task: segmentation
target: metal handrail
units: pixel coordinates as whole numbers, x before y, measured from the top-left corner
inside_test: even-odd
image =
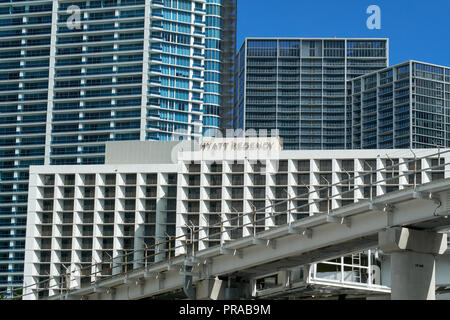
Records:
[[[249,225],[253,227],[259,222],[281,215],[288,214],[295,210],[311,205],[308,203],[285,211],[276,213],[271,215],[270,217],[266,217],[262,219],[256,220],[243,225],[242,227]],[[394,176],[388,179],[373,182],[376,186],[378,183],[398,179],[401,177],[411,175],[411,173],[405,173],[405,174]],[[302,195],[280,202],[265,208],[264,209],[272,208],[274,206],[303,197]],[[448,163],[440,164],[436,166],[421,170],[420,172],[431,170],[450,164],[450,162]],[[309,192],[307,195],[320,192],[320,190],[331,189],[331,187],[337,185],[334,184],[315,191]],[[353,191],[361,189],[367,187],[364,185],[360,186],[354,186]],[[210,238],[212,236],[220,234],[216,233],[197,240],[199,241]],[[339,192],[338,194],[332,195],[328,201],[332,199],[337,196],[341,195]],[[384,168],[369,173],[372,174],[378,171],[386,170],[389,168]],[[361,176],[355,176],[352,180],[368,175],[368,174]],[[247,215],[251,214],[255,215],[255,211],[247,213]],[[347,181],[344,181],[337,184],[340,185]],[[415,176],[419,172],[413,172]],[[348,190],[342,193],[347,193],[350,191]],[[414,189],[418,186],[415,184]],[[371,184],[370,188],[374,187]],[[313,203],[316,201],[313,199]],[[257,211],[262,210],[261,208]],[[330,211],[328,214],[332,213]],[[235,217],[231,219],[236,219]]]
[[[83,268],[64,274],[65,276],[69,276],[73,273],[78,272],[80,273],[80,278],[86,278],[94,276],[95,277],[99,273],[101,274],[107,271],[111,270],[111,271],[117,268],[121,268],[129,264],[140,261],[145,260],[145,261],[149,258],[155,257],[162,254],[165,254],[165,252],[158,252],[154,254],[148,255],[148,250],[159,247],[160,245],[169,244],[169,248],[172,241],[184,237],[184,236],[175,237],[167,241],[156,244],[149,246],[145,249],[141,249],[128,252],[122,255],[115,256],[112,260],[121,258],[125,258],[131,254],[141,252],[145,252],[144,257],[125,262],[108,268],[99,270],[95,267],[100,264],[104,263],[103,261],[98,263],[93,264]],[[47,279],[15,290],[14,291],[36,286],[40,284],[45,284],[52,280],[56,280],[57,277],[61,277],[61,275],[56,276],[51,276]],[[44,290],[48,290],[54,288],[56,285],[56,289],[61,289],[59,285],[55,283],[55,285],[37,289],[37,292]],[[92,269],[93,267],[98,270],[93,273],[82,275],[82,271]],[[119,276],[123,274],[127,274],[129,272],[125,272],[110,276],[110,277]],[[15,297],[22,297],[33,293],[32,291],[31,293],[23,294]],[[7,293],[9,291],[4,291],[0,293],[1,294]],[[70,277],[68,282],[73,281]]]
[[[196,239],[193,235],[208,228],[221,226],[226,222],[231,222],[242,217],[240,216],[234,217],[213,225],[202,227],[195,227],[198,229],[192,231],[192,241],[191,245],[193,246],[203,240],[209,239],[213,236],[220,235],[229,231],[236,230],[249,226],[254,228],[253,236],[256,237],[257,233],[256,231],[257,223],[271,219],[279,215],[289,214],[293,211],[311,205],[308,203],[285,211],[272,214],[262,219],[256,220],[256,214],[261,213],[266,213],[267,209],[298,199],[304,199],[315,193],[319,193],[322,190],[329,190],[336,186],[341,186],[358,178],[362,178],[383,171],[396,168],[409,163],[416,163],[420,160],[427,159],[438,156],[439,161],[437,166],[426,168],[421,168],[418,172],[416,167],[412,170],[405,170],[401,175],[399,174],[388,179],[384,179],[370,183],[370,188],[380,183],[396,179],[413,174],[415,178],[417,173],[426,172],[438,168],[444,168],[444,170],[439,170],[446,172],[450,170],[445,170],[445,166],[450,164],[450,162],[440,163],[441,156],[446,153],[450,153],[450,148],[449,150],[432,154],[418,158],[416,157],[412,160],[401,162],[393,165],[368,172],[365,172],[361,175],[329,185],[325,187],[274,203],[266,207],[252,210],[246,214],[243,213],[242,216],[249,215],[253,215],[254,220],[240,226],[234,227],[227,227],[228,231],[223,231],[201,238]],[[97,263],[72,271],[64,275],[69,276],[69,282],[72,281],[70,275],[76,272],[80,274],[80,278],[97,277],[97,274],[123,267],[132,263],[146,261],[150,258],[166,253],[166,251],[161,251],[148,256],[147,251],[169,243],[170,251],[182,248],[187,248],[187,243],[186,234],[180,236],[172,238],[168,241],[157,243],[144,249],[133,250],[125,254],[116,256],[111,260],[128,257],[129,255],[141,252],[145,252],[144,256],[133,260],[118,264],[109,268],[98,270],[82,276],[82,271],[94,268],[99,264],[105,263],[103,262]],[[22,294],[15,297],[23,297],[30,294],[34,294],[34,292],[23,294],[24,289],[37,286],[41,284],[46,284],[62,275],[51,276],[47,279],[12,291],[23,290]],[[55,287],[61,290],[61,288],[58,283],[44,288],[38,288],[33,290],[39,292],[45,290],[49,290]],[[171,242],[184,238],[185,244],[171,248]],[[119,273],[114,275],[108,275],[108,279],[129,273],[127,269],[126,272]],[[347,190],[333,195],[326,200],[329,201],[340,194],[351,192]],[[353,191],[366,187],[366,185],[353,186]],[[417,189],[417,183],[413,183],[413,188]],[[4,290],[0,295],[8,292],[8,290]],[[169,252],[169,262],[172,254]],[[96,278],[92,283],[98,283]],[[314,204],[316,199],[312,199]],[[229,241],[235,241],[234,238]]]

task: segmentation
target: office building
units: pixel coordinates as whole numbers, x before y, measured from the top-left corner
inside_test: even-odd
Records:
[[[347,140],[352,142],[351,149],[398,149],[409,148],[416,149],[425,148],[450,147],[450,68],[416,61],[410,61],[365,75],[349,81],[347,102],[348,134]]]
[[[111,264],[124,263],[126,252],[142,250],[127,256],[128,261],[135,261],[149,247],[149,263],[157,262],[186,252],[191,230],[200,228],[194,250],[196,251],[218,246],[230,241],[314,215],[325,214],[340,207],[424,183],[450,177],[444,165],[449,162],[448,153],[439,155],[437,150],[415,150],[415,154],[422,158],[414,165],[415,156],[410,150],[280,151],[279,144],[271,138],[265,141],[273,144],[272,153],[259,154],[258,160],[243,157],[231,148],[213,151],[182,145],[184,151],[172,152],[175,145],[167,146],[150,142],[147,152],[144,144],[112,143],[107,145],[107,164],[83,166],[33,166],[30,170],[29,218],[27,228],[25,273],[26,299],[35,299],[58,293],[61,288],[66,288],[67,269],[75,275],[70,281],[71,288],[90,284],[96,278],[111,275]],[[52,290],[32,291],[38,287],[27,286],[51,278]],[[143,267],[141,261],[127,264],[127,268]],[[225,141],[230,144],[243,142],[238,139]],[[214,148],[220,144],[224,149],[223,140],[217,140]],[[115,268],[112,274],[121,272],[121,268]],[[93,265],[82,273],[80,268]],[[164,246],[150,247],[164,241]],[[134,155],[136,150],[140,150],[139,159]],[[159,154],[159,159],[151,158],[152,154]],[[97,275],[91,274],[100,270]]]
[[[387,67],[389,63],[389,46],[388,39],[336,39],[246,38],[236,58],[234,127],[245,130],[279,130],[280,135],[284,140],[284,147],[289,150],[336,149],[345,149],[350,145],[350,141],[346,141],[346,123],[345,112],[346,80]]]
[[[94,0],[86,1],[46,0],[40,1],[0,1],[0,268],[0,290],[22,286],[28,180],[28,166],[33,165],[71,165],[104,163],[105,141],[190,139],[201,136],[207,129],[219,129],[221,115],[232,109],[230,94],[235,37],[236,0]]]

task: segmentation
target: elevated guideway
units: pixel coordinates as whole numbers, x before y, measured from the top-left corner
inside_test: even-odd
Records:
[[[64,291],[59,295],[48,298],[52,299],[143,299],[179,291],[184,288],[188,295],[194,284],[196,289],[191,291],[193,299],[216,298],[250,298],[255,296],[255,289],[251,279],[301,266],[337,258],[349,254],[379,247],[379,233],[391,230],[416,230],[424,231],[438,238],[438,250],[435,254],[443,253],[446,248],[447,236],[437,232],[450,229],[450,178],[437,181],[377,197],[370,201],[363,201],[337,209],[328,215],[317,215],[259,233],[252,237],[243,238],[212,248],[179,256],[151,265],[144,266],[131,271],[98,280],[86,287]],[[389,292],[389,288],[373,285],[372,272],[369,272],[366,289],[371,288],[380,292]],[[241,286],[229,285],[231,279],[240,279]],[[286,288],[292,285],[288,276],[285,281]],[[219,279],[229,279],[227,283]]]
[[[224,223],[231,224],[231,220],[222,221],[217,235],[208,234],[208,238],[220,240],[221,245],[197,251],[203,231],[192,226],[185,225],[191,232],[165,242],[157,243],[151,248],[135,250],[83,268],[70,269],[64,274],[24,286],[22,299],[37,297],[44,299],[156,299],[160,298],[217,299],[245,299],[286,297],[292,294],[296,297],[326,296],[336,294],[359,294],[364,295],[391,294],[394,299],[435,299],[435,285],[436,256],[443,254],[447,248],[447,236],[445,232],[450,229],[450,180],[449,176],[450,161],[443,156],[446,152],[439,153],[409,160],[353,177],[346,181],[340,181],[339,186],[349,184],[339,192],[336,185],[329,185],[322,189],[309,190],[311,194],[327,190],[327,214],[317,214],[282,225],[266,227],[264,231],[258,232],[260,224],[267,225],[264,220],[302,208],[292,208],[285,212],[276,212],[270,208],[301,197],[273,202],[271,206],[239,214],[249,216],[237,228],[246,228],[253,235],[226,241],[222,236]],[[334,197],[339,197],[350,190],[355,179],[369,182],[369,199],[356,199],[356,203],[333,209],[330,204]],[[390,288],[381,280],[381,264],[371,257],[380,249],[390,256]],[[373,188],[391,185],[391,180],[409,181],[409,185],[396,191],[373,197]],[[418,160],[424,160],[433,165],[418,168]],[[271,212],[260,220],[256,219],[258,211]],[[426,177],[424,184],[417,184],[418,173]],[[175,256],[165,254],[175,250],[183,253]],[[383,176],[380,172],[392,170],[392,174]],[[413,270],[407,275],[401,276],[402,270]],[[354,191],[365,186],[354,185]],[[406,283],[408,279],[414,279],[413,284]],[[341,270],[332,273],[322,270]],[[109,264],[105,271],[103,264]],[[409,294],[416,291],[415,297]]]

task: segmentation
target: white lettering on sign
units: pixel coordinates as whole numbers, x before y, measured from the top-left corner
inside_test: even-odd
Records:
[[[248,151],[255,150],[253,151],[260,150],[275,150],[275,143],[265,142],[266,143],[252,142],[242,142],[238,143],[201,143],[201,151]]]

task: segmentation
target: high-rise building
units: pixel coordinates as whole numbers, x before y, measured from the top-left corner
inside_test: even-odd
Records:
[[[258,132],[262,129],[271,130],[277,129],[284,140],[284,149],[344,149],[350,145],[350,141],[346,141],[346,111],[345,107],[346,81],[388,66],[388,39],[331,39],[247,38],[243,44],[236,58],[234,127],[246,130],[253,129]]]
[[[171,140],[181,137],[185,139],[201,136],[205,129],[219,129],[221,115],[229,114],[233,107],[230,95],[233,73],[236,9],[236,0],[105,0],[71,1],[65,0],[23,1],[0,1],[0,256],[0,290],[22,286],[29,165],[51,164],[56,165],[100,164],[104,162],[105,142],[125,140]]]
[[[349,130],[347,139],[353,142],[351,147],[355,149],[429,148],[444,147],[450,147],[450,68],[416,61],[409,61],[382,70],[365,75],[349,81],[348,90],[348,109]]]

